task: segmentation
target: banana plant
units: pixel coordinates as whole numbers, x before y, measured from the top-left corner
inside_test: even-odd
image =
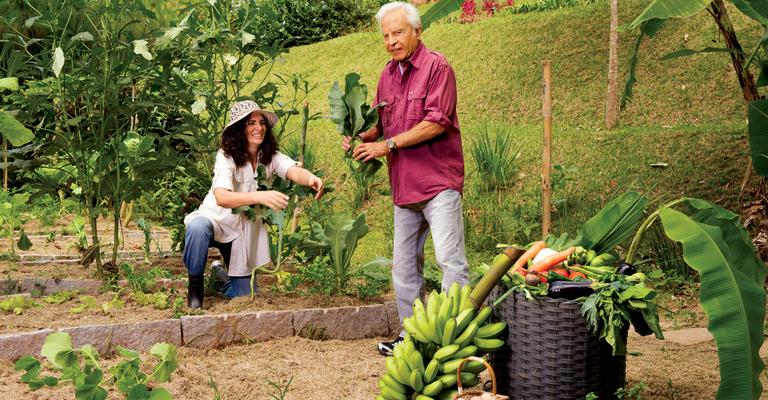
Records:
[[[757,90],[768,85],[768,29],[768,3],[762,0],[729,0],[740,12],[757,22],[762,28],[762,35],[755,39],[752,51],[747,52],[741,45],[728,15],[723,0],[653,0],[625,29],[629,30],[639,28],[640,34],[637,39],[630,58],[629,72],[622,101],[622,107],[632,96],[632,90],[636,80],[635,73],[638,60],[638,51],[644,36],[653,37],[668,19],[691,17],[706,9],[713,17],[721,33],[725,39],[726,47],[709,47],[702,49],[682,49],[664,56],[662,60],[704,53],[724,53],[729,55],[740,84],[743,95],[748,104],[749,140],[752,165],[757,174],[764,177],[768,176],[768,100],[763,99]],[[756,83],[750,69],[753,63],[759,73]]]
[[[709,320],[708,329],[714,337],[718,350],[721,381],[716,399],[759,399],[763,390],[759,378],[764,365],[758,352],[763,342],[763,323],[765,316],[766,294],[764,287],[766,275],[766,265],[758,256],[755,248],[736,214],[703,200],[692,198],[683,198],[666,204],[650,215],[638,229],[626,256],[626,263],[633,263],[645,231],[655,222],[660,221],[665,233],[671,239],[682,244],[685,263],[698,272],[701,280],[700,302]]]

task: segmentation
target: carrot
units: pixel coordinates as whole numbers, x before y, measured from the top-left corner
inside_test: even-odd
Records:
[[[586,275],[583,273],[582,272],[572,271],[569,278],[572,280],[576,278],[580,278],[587,279]]]
[[[539,251],[546,247],[546,243],[543,241],[538,241],[533,243],[525,253],[519,258],[517,260],[509,271],[508,273],[511,275],[516,272],[521,275],[525,275],[524,271],[525,271],[529,260],[531,260],[537,255]]]
[[[552,255],[544,259],[531,267],[531,271],[538,273],[543,273],[566,260],[569,255],[575,250],[575,247],[570,247],[570,248]]]
[[[568,272],[565,268],[561,267],[557,267],[559,268],[554,268],[550,270],[552,272],[559,275],[564,277],[567,278],[569,277],[569,273]]]

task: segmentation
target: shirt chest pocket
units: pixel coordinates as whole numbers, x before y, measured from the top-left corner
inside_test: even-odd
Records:
[[[394,109],[393,96],[383,97],[383,99],[379,102],[387,104],[379,109],[379,115],[382,126],[386,127],[390,126],[393,122],[393,114],[392,110]]]
[[[415,119],[422,120],[425,116],[425,101],[426,93],[415,91],[410,91],[407,96],[407,112],[406,114],[408,119]]]

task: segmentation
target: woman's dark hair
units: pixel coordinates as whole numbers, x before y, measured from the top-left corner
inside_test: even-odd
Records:
[[[245,135],[246,124],[249,117],[245,117],[230,126],[223,131],[222,136],[221,147],[226,155],[232,158],[237,166],[241,166],[248,162],[248,157],[247,150],[248,144]],[[266,131],[263,141],[259,147],[259,163],[265,165],[269,165],[274,155],[278,150],[278,146],[270,125],[266,123]]]

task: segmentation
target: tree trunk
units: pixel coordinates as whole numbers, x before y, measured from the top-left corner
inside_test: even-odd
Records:
[[[619,114],[620,99],[618,93],[618,4],[618,0],[611,0],[610,21],[609,49],[608,84],[606,110],[606,128],[611,129],[617,125]]]
[[[738,78],[740,86],[742,90],[743,96],[747,103],[760,98],[753,75],[749,70],[744,68],[745,59],[743,53],[743,49],[740,44],[727,12],[725,5],[722,0],[712,0],[709,11],[715,20],[724,39],[727,48],[738,50],[738,52],[731,52],[730,54],[733,66]]]
[[[750,71],[744,68],[745,59],[743,53],[743,49],[740,44],[727,12],[725,5],[722,0],[713,0],[708,10],[715,20],[724,39],[727,48],[739,51],[730,53],[732,64],[736,73],[743,96],[748,105],[752,100],[761,99],[757,89],[754,77]],[[746,167],[742,181],[739,197],[739,201],[741,201],[742,196],[752,177],[752,163],[750,161]]]

